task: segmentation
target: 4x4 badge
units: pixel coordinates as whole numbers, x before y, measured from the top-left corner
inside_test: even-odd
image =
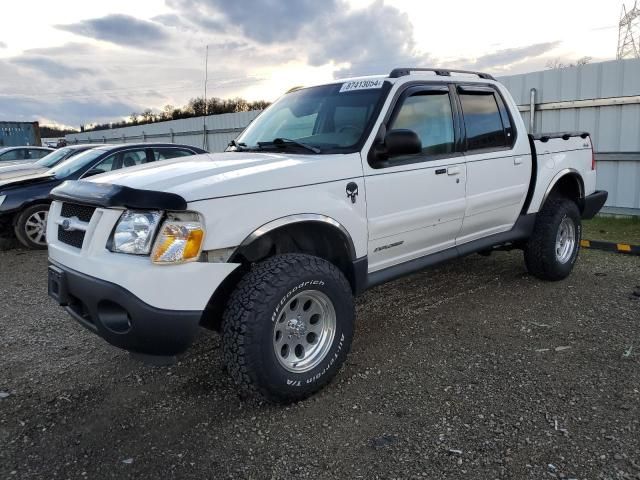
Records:
[[[346,192],[347,196],[351,199],[352,203],[356,204],[356,198],[358,194],[358,185],[354,182],[349,182],[346,187]]]

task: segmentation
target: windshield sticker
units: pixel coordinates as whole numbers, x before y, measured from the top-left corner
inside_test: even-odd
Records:
[[[365,80],[346,82],[340,87],[339,93],[348,92],[357,90],[370,89],[377,89],[383,87],[384,79],[377,79],[375,80]]]

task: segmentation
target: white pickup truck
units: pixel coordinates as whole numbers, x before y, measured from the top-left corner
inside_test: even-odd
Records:
[[[561,280],[570,273],[578,255],[582,218],[592,218],[606,202],[607,192],[597,191],[591,139],[585,132],[530,136],[508,91],[488,74],[450,70],[399,68],[387,75],[345,80],[289,91],[253,121],[225,152],[132,168],[58,186],[53,192],[47,235],[49,247],[49,292],[76,320],[114,345],[145,356],[173,356],[187,350],[201,326],[221,332],[227,369],[242,389],[272,401],[285,402],[300,400],[326,385],[346,360],[354,330],[354,296],[369,288],[452,258],[495,249],[523,249],[527,271],[543,280]]]

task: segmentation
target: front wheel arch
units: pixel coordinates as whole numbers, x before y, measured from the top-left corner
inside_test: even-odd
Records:
[[[246,238],[252,240],[243,242],[227,262],[241,264],[216,288],[205,309],[201,323],[203,327],[220,332],[223,312],[232,293],[244,275],[250,270],[252,265],[279,254],[293,254],[297,253],[311,255],[328,261],[337,267],[347,279],[354,294],[363,291],[366,278],[366,270],[361,262],[356,268],[355,249],[350,236],[341,229],[329,223],[320,221],[301,221],[282,225],[266,232],[259,236],[252,234]]]

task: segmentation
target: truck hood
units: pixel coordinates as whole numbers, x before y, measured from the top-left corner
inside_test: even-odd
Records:
[[[359,177],[363,175],[359,153],[348,154],[305,155],[275,152],[226,152],[228,153],[205,154],[146,164],[92,177],[88,181],[99,183],[109,183],[139,189],[176,193],[189,202],[204,199],[281,189]]]

